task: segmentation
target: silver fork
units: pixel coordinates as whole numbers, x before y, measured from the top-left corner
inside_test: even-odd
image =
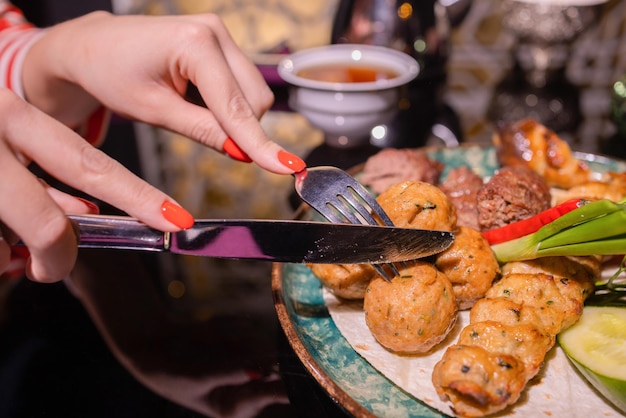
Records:
[[[294,175],[296,179],[295,186],[296,191],[301,198],[330,222],[337,223],[346,223],[393,226],[393,222],[374,198],[363,185],[343,170],[330,166],[311,167]],[[371,264],[385,280],[391,281],[392,277],[383,266],[388,266],[395,276],[400,275],[397,267],[391,262],[386,264]]]

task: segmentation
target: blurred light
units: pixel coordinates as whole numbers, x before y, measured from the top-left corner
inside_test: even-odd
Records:
[[[384,125],[378,125],[373,128],[371,132],[371,135],[374,140],[379,141],[385,138],[385,137],[387,133],[387,127]]]
[[[528,106],[533,107],[537,105],[538,103],[538,98],[536,95],[532,94],[528,94],[525,99],[525,102]]]
[[[177,299],[182,297],[185,293],[186,291],[186,287],[184,283],[182,281],[178,280],[173,280],[168,284],[167,288],[168,294],[172,297]]]
[[[618,95],[624,97],[626,96],[626,84],[622,81],[618,81],[614,83],[614,92]]]
[[[362,57],[362,53],[360,50],[356,50],[356,49],[352,51],[351,56],[354,61],[360,61]]]
[[[414,42],[413,46],[416,52],[421,53],[425,52],[427,47],[426,42],[422,39],[416,39]]]
[[[399,18],[404,20],[408,19],[412,16],[413,12],[413,8],[411,4],[407,2],[401,4],[398,8],[397,13],[399,17]]]

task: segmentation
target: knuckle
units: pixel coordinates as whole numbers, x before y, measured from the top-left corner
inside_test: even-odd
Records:
[[[230,117],[236,120],[242,120],[250,118],[255,116],[249,103],[243,95],[239,94],[234,94],[231,98],[228,103],[228,110]]]
[[[139,181],[132,191],[132,195],[133,201],[138,202],[152,202],[154,199],[156,189],[148,183],[141,181]]]
[[[217,140],[223,136],[221,128],[212,120],[197,120],[189,129],[189,136],[195,140],[205,145],[215,147]]]
[[[261,92],[261,105],[263,109],[264,112],[270,109],[272,105],[273,105],[275,100],[275,96],[271,89],[268,87]]]
[[[217,36],[212,28],[215,25],[209,21],[207,24],[202,24],[194,22],[180,22],[173,33],[178,38],[176,38],[180,45],[183,45],[188,47],[193,46],[200,48],[205,48],[207,44],[217,44],[218,42]]]
[[[90,178],[94,180],[98,180],[112,172],[118,164],[115,160],[107,156],[105,153],[89,144],[86,143],[82,145],[80,153],[80,162],[82,173],[87,174],[86,178]]]

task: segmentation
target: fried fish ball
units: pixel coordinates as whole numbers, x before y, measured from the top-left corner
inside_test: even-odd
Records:
[[[489,244],[479,231],[465,227],[460,227],[455,233],[455,240],[449,248],[435,257],[435,266],[448,277],[452,284],[459,308],[462,310],[471,308],[475,301],[483,297],[494,281],[500,276],[500,266]]]
[[[395,226],[412,228],[451,231],[455,229],[457,220],[456,210],[446,195],[438,188],[431,184],[419,181],[406,181],[394,185],[378,196],[377,200],[393,222]]]
[[[543,332],[532,324],[503,324],[498,318],[498,322],[490,320],[474,323],[463,329],[456,344],[478,346],[495,353],[514,356],[524,364],[523,372],[527,380],[535,376],[544,361],[545,355],[555,343],[555,336]]]
[[[506,263],[502,268],[502,274],[517,273],[525,273],[529,274],[540,273],[550,274],[558,277],[575,279],[581,283],[593,284],[601,274],[602,266],[602,257],[598,256],[563,256],[559,257],[544,257],[532,260],[519,261]]]
[[[427,352],[444,339],[454,326],[457,318],[457,306],[451,283],[444,274],[437,270],[432,264],[424,262],[415,262],[407,268],[400,270],[400,275],[388,282],[381,278],[376,278],[371,281],[365,293],[364,308],[366,323],[376,340],[388,350],[401,354],[414,354]]]
[[[503,268],[503,277],[487,291],[484,299],[477,301],[470,311],[470,324],[462,330],[457,344],[446,350],[443,357],[434,367],[432,378],[433,385],[441,398],[452,402],[452,409],[460,416],[484,416],[504,409],[518,400],[528,381],[537,374],[547,353],[554,344],[558,333],[577,321],[580,316],[584,302],[589,293],[594,262],[586,258],[554,257],[531,262],[521,262],[511,263]]]
[[[543,323],[552,323],[558,330],[565,329],[574,324],[582,313],[585,299],[593,293],[595,280],[600,276],[600,262],[598,257],[548,257],[532,260],[508,263],[502,268],[506,273],[504,277],[513,276],[513,279],[507,279],[507,283],[494,285],[495,289],[490,289],[487,295],[498,292],[498,287],[506,287],[509,292],[508,297],[517,298],[515,294],[509,293],[519,288],[523,288],[527,295],[534,294],[530,300],[525,299],[525,304],[537,307],[544,306],[540,299],[545,299],[545,303],[550,305],[543,310],[541,319]],[[557,293],[561,297],[557,300],[552,300],[550,295]],[[530,281],[533,286],[527,286],[526,281]],[[539,278],[531,278],[535,274]],[[552,308],[558,307],[557,312]]]
[[[536,326],[542,324],[542,312],[534,307],[508,299],[499,297],[497,298],[482,298],[475,303],[470,312],[470,323],[475,323],[493,320],[497,312],[497,321],[506,325],[513,325],[528,324]],[[547,328],[541,326],[542,330]]]
[[[583,298],[572,299],[561,293],[561,278],[541,273],[534,274],[512,273],[506,275],[487,292],[486,297],[490,298],[503,297],[541,310],[541,324],[536,324],[547,332],[555,335],[563,329],[575,322],[582,312],[583,304]],[[571,280],[567,279],[567,284]]]
[[[514,356],[491,352],[479,346],[458,344],[449,347],[444,354],[443,358],[435,367],[432,378],[434,386],[441,397],[451,401],[453,405],[452,409],[458,415],[468,417],[479,417],[499,411],[505,405],[516,402],[525,386],[526,382],[524,371],[524,364]]]
[[[371,265],[365,264],[311,264],[309,267],[313,273],[322,283],[327,288],[336,296],[344,299],[355,300],[363,299],[366,289],[370,282],[377,274],[375,270]]]

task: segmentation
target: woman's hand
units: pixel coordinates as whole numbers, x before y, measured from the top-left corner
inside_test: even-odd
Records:
[[[188,213],[177,205],[166,195],[137,177],[120,164],[89,144],[67,127],[27,103],[8,90],[0,90],[0,114],[4,116],[0,127],[0,168],[3,179],[0,184],[0,275],[5,272],[9,264],[10,248],[19,239],[28,247],[31,256],[26,265],[26,274],[33,280],[48,282],[61,280],[69,273],[75,262],[77,254],[77,237],[65,213],[89,213],[95,211],[91,205],[46,186],[24,166],[30,161],[35,161],[45,170],[64,183],[110,203],[160,230],[173,231],[189,226],[194,221]]]
[[[304,162],[267,138],[258,120],[273,103],[273,94],[252,62],[241,52],[218,17],[211,14],[176,16],[114,16],[105,12],[96,12],[53,27],[32,46],[24,61],[24,89],[28,101],[69,125],[83,119],[101,103],[119,114],[175,131],[222,152],[228,137],[262,167],[273,172],[287,174],[304,169]],[[207,107],[197,106],[185,100],[184,96],[189,82],[196,85]]]

